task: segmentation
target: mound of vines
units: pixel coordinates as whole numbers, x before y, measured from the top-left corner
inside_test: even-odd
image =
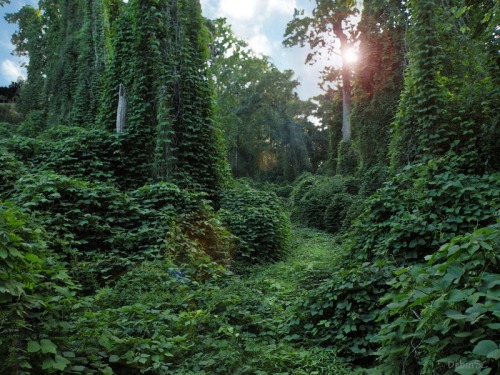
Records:
[[[498,373],[500,369],[500,324],[498,323],[500,315],[500,228],[498,224],[476,230],[471,233],[453,238],[450,242],[442,246],[438,251],[427,258],[427,263],[402,268],[398,270],[390,292],[381,300],[386,304],[379,319],[383,323],[374,340],[380,347],[377,354],[381,363],[388,365],[379,366],[383,372],[389,374],[412,373],[429,374],[433,373],[486,374]]]
[[[440,246],[448,242],[457,235],[469,232],[475,228],[489,225],[497,221],[500,204],[500,174],[480,175],[468,174],[461,169],[463,164],[460,160],[453,157],[445,157],[438,159],[434,159],[426,163],[415,164],[407,167],[369,199],[367,208],[353,230],[352,256],[362,261],[377,259],[393,259],[399,262],[415,262],[438,250]]]
[[[221,206],[220,215],[223,221],[227,223],[230,230],[237,238],[236,258],[246,263],[258,263],[275,261],[283,258],[289,249],[290,225],[289,220],[283,205],[274,193],[258,191],[245,186],[240,186],[230,190],[224,191],[221,195],[220,202]]]
[[[356,196],[358,192],[358,182],[356,179],[339,176],[332,177],[316,175],[316,176],[306,173],[297,180],[290,195],[291,215],[292,220],[302,225],[335,233],[346,227],[344,223],[352,204],[357,200]]]

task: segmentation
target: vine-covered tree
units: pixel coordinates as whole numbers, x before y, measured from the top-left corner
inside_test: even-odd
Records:
[[[493,3],[487,8],[481,8],[482,20],[478,21],[477,9],[459,0],[455,1],[453,7],[443,6],[432,1],[410,1],[411,17],[408,43],[410,50],[408,54],[409,64],[405,78],[405,85],[395,122],[395,126],[391,147],[391,159],[394,167],[400,167],[418,160],[425,160],[451,152],[464,157],[469,167],[477,171],[495,168],[495,136],[498,136],[498,111],[494,109],[499,98],[495,83],[498,79],[498,65],[491,54],[490,45],[495,42],[496,36],[484,26],[493,16]]]
[[[359,32],[359,60],[356,65],[354,80],[354,89],[352,118],[354,137],[359,151],[361,171],[366,171],[376,164],[388,165],[388,147],[390,140],[390,125],[393,120],[398,104],[403,85],[405,63],[404,56],[404,42],[406,14],[405,9],[399,0],[384,1],[380,0],[364,0],[363,5],[363,12],[359,23],[357,27]]]
[[[17,23],[18,31],[11,37],[17,54],[29,57],[27,68],[27,80],[23,86],[19,110],[29,117],[36,117],[40,126],[60,124],[89,126],[95,119],[98,104],[100,100],[102,76],[109,51],[109,8],[119,0],[70,1],[66,0],[44,0],[39,2],[39,8],[35,9],[27,5],[18,12],[7,16],[8,22]]]
[[[40,11],[30,6],[26,5],[21,8],[17,13],[7,14],[6,16],[7,22],[18,24],[18,30],[13,34],[11,39],[15,48],[14,53],[18,56],[29,57],[29,62],[26,67],[27,73],[27,78],[23,85],[20,100],[17,106],[19,111],[25,114],[35,111],[39,113],[43,111],[44,107],[43,91],[45,82],[45,68],[46,60],[44,52],[43,19]]]
[[[312,50],[308,55],[306,63],[313,61],[317,56],[333,54],[335,51],[336,39],[340,44],[340,52],[342,60],[341,74],[342,103],[343,107],[342,118],[342,135],[343,141],[347,142],[351,140],[351,125],[350,121],[351,103],[352,102],[351,71],[347,57],[349,51],[352,47],[353,43],[356,38],[354,27],[350,22],[350,17],[358,13],[355,0],[337,0],[333,1],[321,0],[316,0],[316,6],[313,11],[312,16],[304,16],[304,11],[295,10],[294,19],[288,23],[284,42],[285,46],[292,46],[299,45],[303,47],[307,41]]]
[[[113,53],[106,75],[103,99],[100,111],[99,122],[109,130],[114,130],[118,100],[118,87],[123,84],[127,92],[127,126],[124,130],[128,161],[148,179],[171,180],[185,186],[215,194],[224,183],[226,168],[223,145],[219,132],[213,123],[212,92],[208,72],[209,42],[207,30],[203,24],[199,0],[165,0],[161,1],[133,0],[124,6],[113,28]]]

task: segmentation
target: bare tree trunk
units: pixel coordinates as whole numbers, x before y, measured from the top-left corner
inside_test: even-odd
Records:
[[[343,141],[347,142],[351,140],[352,129],[350,121],[351,105],[351,91],[350,72],[348,62],[346,58],[347,53],[350,46],[349,45],[348,39],[342,28],[342,21],[337,21],[334,25],[334,33],[339,38],[341,46],[342,64],[342,97],[343,105],[342,128],[342,135]]]
[[[122,84],[120,84],[119,89],[119,99],[117,113],[116,125],[116,129],[117,133],[122,133],[124,130],[126,126],[127,104],[127,96],[125,86]]]

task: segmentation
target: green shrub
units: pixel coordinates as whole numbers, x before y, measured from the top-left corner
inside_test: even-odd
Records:
[[[180,188],[175,184],[164,182],[159,182],[157,183],[147,184],[135,190],[130,192],[130,196],[140,204],[142,208],[153,210],[161,210],[170,207],[180,213],[187,213],[196,211],[205,207],[201,205],[202,201],[207,204],[207,195],[202,193],[194,193]]]
[[[365,196],[370,196],[383,186],[385,182],[389,181],[391,176],[389,167],[385,165],[374,165],[362,174],[362,180],[360,188],[359,194]]]
[[[19,113],[15,112],[13,104],[0,104],[0,123],[5,123],[17,125],[21,122],[23,118],[22,117]]]
[[[499,373],[500,367],[500,326],[498,322],[500,302],[500,225],[493,226],[477,230],[470,234],[455,237],[427,259],[427,263],[402,268],[398,271],[391,290],[382,300],[386,305],[380,319],[384,323],[375,337],[375,342],[381,346],[378,352],[380,362],[386,364],[381,367],[383,373],[392,374],[409,373],[430,374],[441,373],[478,374]]]
[[[354,224],[365,210],[367,205],[367,199],[360,195],[351,196],[352,201],[348,208],[346,209],[344,218],[342,224],[341,231],[346,233],[351,230],[351,229]]]
[[[34,167],[39,165],[39,157],[43,159],[43,155],[48,155],[50,152],[50,144],[43,140],[16,135],[7,139],[0,140],[0,146],[14,155],[20,161],[27,165],[33,166]]]
[[[15,135],[18,126],[5,122],[1,122],[0,120],[0,139],[10,138],[11,137]]]
[[[49,129],[40,135],[39,139],[47,143],[48,147],[45,151],[35,155],[35,161],[40,168],[53,170],[60,174],[75,178],[80,178],[91,181],[113,182],[121,186],[129,186],[128,178],[130,173],[124,173],[124,158],[117,135],[103,130],[93,129],[86,129],[75,127],[66,127],[58,126]]]
[[[138,165],[134,164],[136,155],[130,155],[129,150],[133,141],[129,134],[119,134],[100,129],[89,129],[77,127],[55,126],[37,134],[37,138],[31,138],[18,135],[1,141],[0,145],[4,147],[10,152],[14,153],[19,160],[38,169],[50,170],[71,177],[116,184],[122,188],[128,190],[135,189],[147,183],[152,181],[153,177],[149,166],[142,163]]]
[[[346,264],[333,271],[330,278],[308,292],[293,305],[289,320],[286,327],[289,341],[304,340],[312,345],[320,345],[335,348],[339,355],[348,359],[368,363],[373,359],[375,347],[370,340],[377,328],[376,320],[380,314],[380,308],[377,304],[377,300],[384,295],[389,288],[387,282],[391,279],[394,266],[383,262],[375,264]]]
[[[289,247],[290,226],[289,220],[279,199],[273,193],[258,191],[244,186],[230,190],[222,192],[220,202],[221,206],[220,215],[223,221],[226,222],[231,232],[238,238],[235,259],[246,262],[255,263],[275,261],[283,258],[287,252]]]
[[[335,233],[339,232],[343,228],[345,228],[344,223],[347,213],[354,200],[352,195],[345,193],[339,193],[332,196],[331,202],[324,212],[324,222],[325,228],[328,232]]]
[[[436,251],[442,245],[457,235],[468,232],[479,226],[484,226],[495,222],[498,216],[500,197],[500,174],[477,176],[463,174],[460,170],[460,162],[450,158],[442,158],[425,163],[409,166],[394,178],[367,201],[367,208],[354,228],[352,252],[354,257],[363,260],[392,258],[404,262],[415,262]]]
[[[359,162],[359,154],[356,147],[350,142],[341,141],[338,148],[338,154],[336,170],[337,174],[345,176],[352,176],[356,174],[358,168]]]
[[[18,133],[24,136],[35,137],[43,131],[46,127],[46,112],[42,110],[31,110],[25,117],[23,122],[19,125],[18,129]]]
[[[145,186],[128,194],[118,191],[116,187],[102,183],[90,183],[77,179],[48,172],[41,172],[25,176],[17,182],[13,198],[20,206],[37,214],[51,235],[51,246],[72,261],[72,273],[91,291],[102,279],[113,278],[123,272],[135,262],[161,255],[166,248],[165,239],[172,222],[178,215],[203,212],[209,208],[202,195],[189,193],[171,184],[161,183]]]
[[[297,180],[290,196],[291,212],[291,216],[292,220],[306,226],[332,232],[336,232],[341,228],[348,209],[354,198],[353,194],[357,194],[359,183],[357,179],[351,177],[333,176],[335,177],[323,176],[314,176],[310,174],[305,174]]]
[[[223,225],[219,218],[207,206],[207,210],[184,214],[179,215],[170,227],[166,240],[166,254],[167,258],[183,269],[189,276],[196,280],[204,280],[216,276],[225,271],[225,267],[229,267],[235,251],[235,238]]]
[[[44,226],[48,229],[53,237],[52,245],[60,251],[70,253],[74,250],[85,253],[92,253],[106,250],[111,247],[109,242],[113,235],[116,228],[131,229],[134,218],[139,219],[137,210],[126,195],[117,191],[113,186],[87,182],[49,172],[41,172],[31,175],[26,175],[17,181],[13,199],[19,206],[36,213],[42,218]]]
[[[0,200],[0,358],[0,373],[5,374],[27,374],[61,370],[65,369],[70,362],[67,358],[75,353],[62,353],[60,346],[61,331],[64,330],[64,314],[74,302],[74,292],[76,288],[56,256],[45,245],[43,228],[30,217],[13,205]]]
[[[2,166],[0,169],[0,199],[8,197],[11,193],[17,179],[26,173],[26,170],[23,164],[15,159],[13,155],[4,151],[0,148],[0,165]]]

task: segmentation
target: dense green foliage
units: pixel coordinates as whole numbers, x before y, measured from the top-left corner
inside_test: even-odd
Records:
[[[368,202],[367,208],[354,230],[353,256],[359,259],[393,259],[404,262],[420,260],[425,256],[434,252],[442,245],[458,235],[493,223],[497,220],[500,201],[499,173],[480,176],[462,173],[456,160],[446,158],[433,160],[425,164],[416,164],[408,167],[375,194]]]
[[[26,373],[39,372],[41,368],[52,372],[63,369],[70,363],[62,352],[58,348],[57,344],[60,330],[64,325],[64,317],[70,309],[77,288],[68,275],[67,271],[56,255],[48,249],[44,240],[46,236],[38,223],[15,206],[9,203],[0,202],[0,265],[2,270],[0,276],[0,352],[2,359],[0,366],[1,373]]]
[[[216,111],[216,118],[224,132],[229,161],[234,177],[249,177],[256,180],[277,181],[292,181],[303,172],[317,169],[325,155],[318,155],[324,136],[309,120],[313,107],[312,103],[301,101],[295,91],[299,83],[293,79],[293,71],[282,72],[265,57],[257,56],[250,50],[245,42],[236,38],[224,19],[218,19],[208,24],[213,40],[211,44],[212,55],[211,60],[211,70],[214,76],[214,85],[217,102]]]
[[[233,234],[238,237],[237,252],[238,258],[249,263],[274,261],[284,258],[289,247],[290,228],[287,215],[282,204],[273,193],[260,192],[245,186],[241,186],[223,192],[221,199],[221,217],[228,225]]]
[[[342,68],[327,67],[322,85],[326,93],[307,102],[298,99],[292,71],[280,72],[266,57],[256,56],[223,20],[204,20],[198,0],[42,0],[37,9],[26,5],[6,18],[20,27],[12,37],[18,55],[29,57],[27,80],[15,87],[18,98],[0,116],[0,172],[0,373],[5,374],[71,373],[94,374],[353,374],[362,372],[390,374],[492,374],[500,371],[499,301],[500,197],[498,108],[499,84],[498,35],[499,1],[365,0],[359,23],[348,28],[348,16],[356,14],[355,1],[318,1],[311,17],[297,11],[286,32],[288,44],[311,44],[311,60],[323,45],[331,49],[331,35],[340,40],[342,50],[359,40],[360,63]],[[119,85],[126,89],[127,105],[124,128],[116,127]],[[228,164],[235,176],[248,178],[238,181],[229,177]],[[348,363],[365,368],[355,372]],[[313,125],[313,114],[322,124]]]
[[[334,348],[343,357],[364,364],[369,364],[373,357],[376,346],[371,341],[378,326],[374,323],[381,313],[380,307],[373,301],[385,295],[388,289],[387,280],[391,276],[395,266],[381,262],[376,264],[362,263],[351,263],[338,267],[331,272],[328,279],[299,299],[291,309],[292,313],[287,328],[291,335],[291,339],[304,340],[311,345],[320,345]]]
[[[292,191],[290,195],[291,215],[292,219],[304,225],[311,227],[328,231],[334,233],[349,226],[343,223],[352,204],[357,201],[356,196],[358,189],[358,180],[351,178],[338,176],[334,178],[323,176],[315,176],[308,174],[304,174],[295,183]]]
[[[99,119],[102,126],[110,130],[114,129],[118,99],[118,86],[123,83],[127,91],[127,122],[125,130],[128,144],[127,157],[144,179],[152,178],[173,181],[182,186],[215,194],[223,187],[226,173],[222,143],[218,129],[214,125],[212,111],[212,93],[207,72],[208,44],[208,33],[202,22],[199,1],[183,0],[179,1],[163,1],[152,4],[147,1],[130,1],[114,24],[113,55],[108,67]]]
[[[390,363],[390,366],[382,366],[384,373],[391,374],[398,374],[402,372],[428,374],[437,372],[444,373],[452,369],[461,374],[477,374],[483,369],[492,369],[491,373],[500,371],[499,326],[499,287],[500,233],[498,225],[482,228],[468,234],[456,237],[427,258],[428,262],[400,269],[396,272],[396,278],[391,283],[392,290],[382,300],[385,306],[379,319],[383,324],[374,341],[381,345],[378,355],[382,363]]]

